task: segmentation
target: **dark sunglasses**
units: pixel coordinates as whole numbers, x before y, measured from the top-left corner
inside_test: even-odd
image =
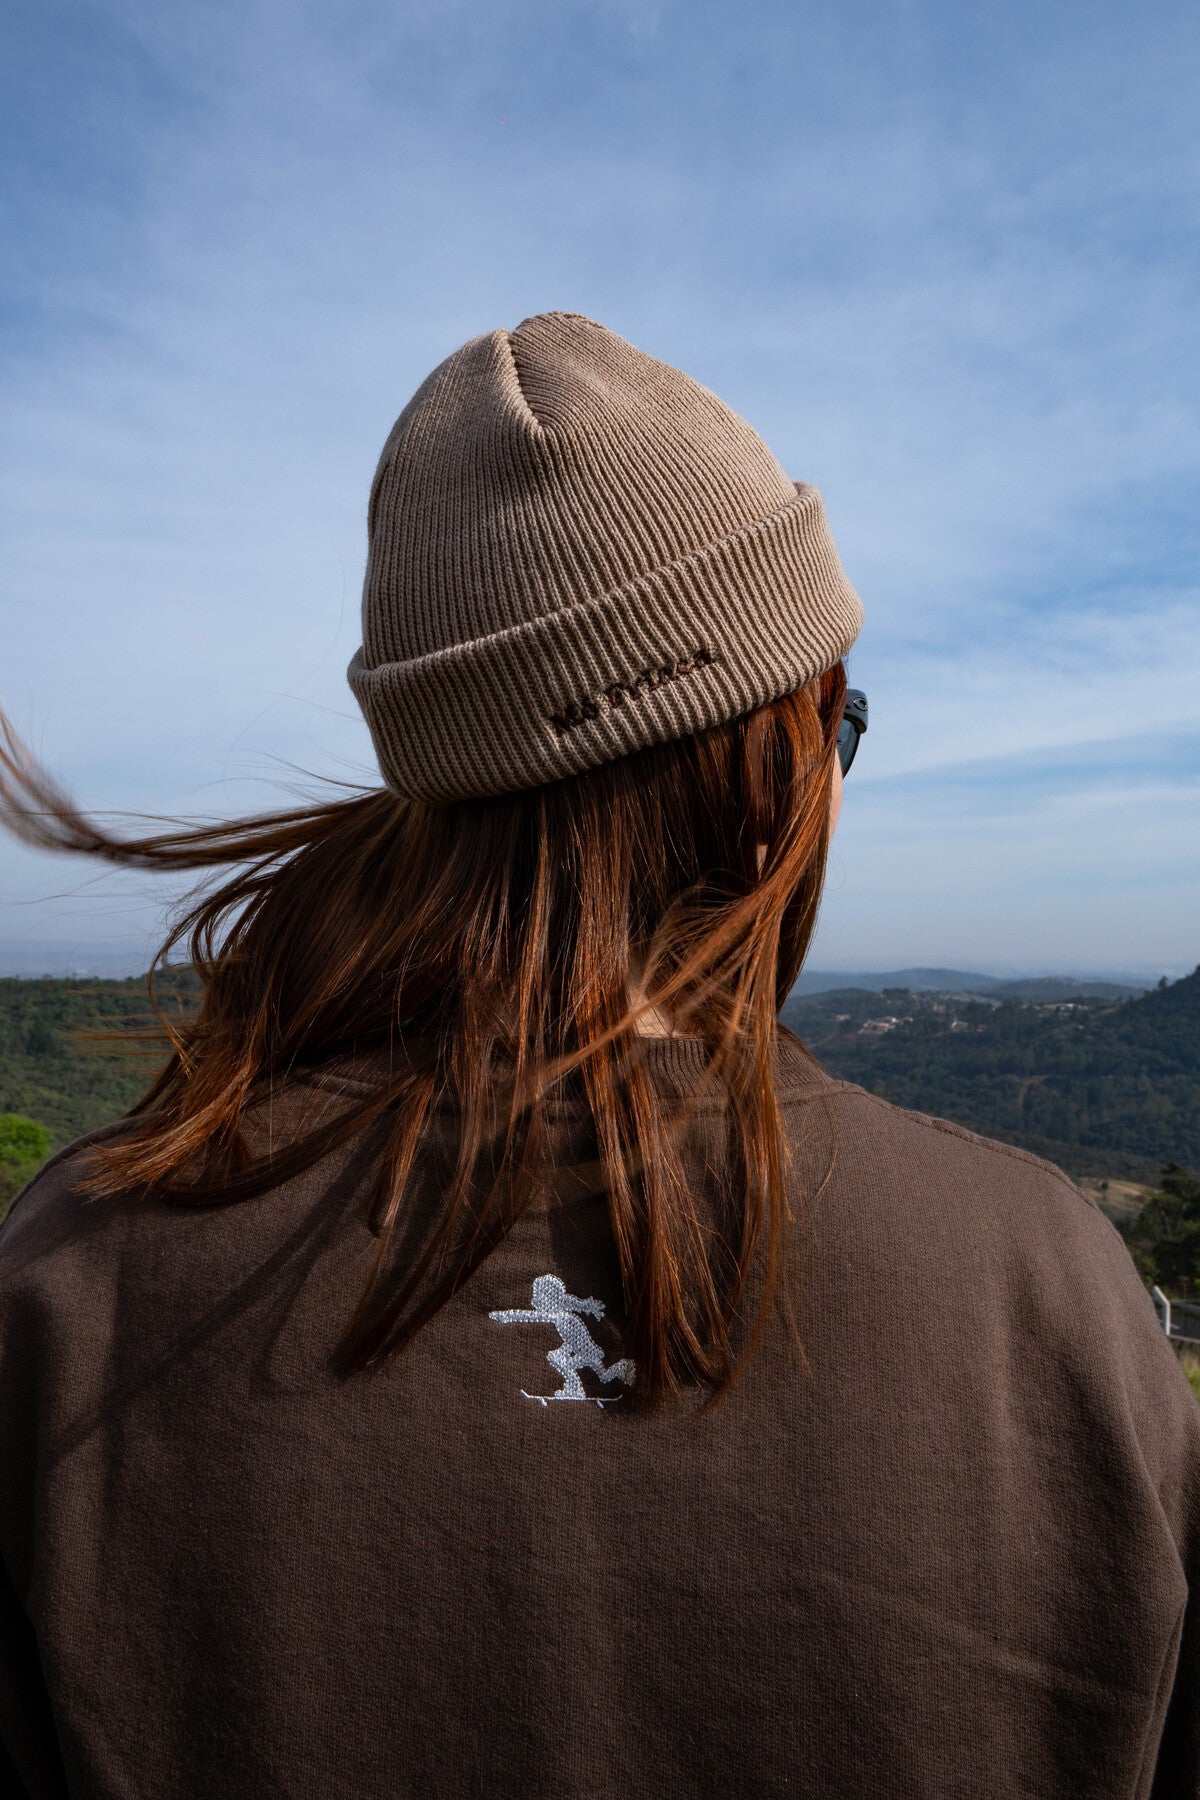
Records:
[[[837,738],[837,750],[843,776],[848,772],[854,759],[860,739],[867,729],[868,713],[867,697],[863,691],[847,688],[842,719]]]

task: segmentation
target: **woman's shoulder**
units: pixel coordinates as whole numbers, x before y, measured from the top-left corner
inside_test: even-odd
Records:
[[[1158,1329],[1153,1304],[1121,1234],[1099,1205],[1057,1165],[1016,1145],[982,1135],[954,1121],[907,1108],[825,1072],[802,1071],[794,1092],[803,1105],[791,1107],[786,1083],[783,1096],[791,1147],[805,1188],[820,1198],[829,1231],[856,1267],[909,1269],[915,1282],[1040,1297],[1038,1304],[1079,1318],[1094,1307],[1128,1309],[1142,1328]]]
[[[864,1140],[873,1140],[890,1152],[901,1150],[920,1165],[937,1165],[959,1176],[970,1176],[990,1186],[997,1184],[1010,1191],[1032,1191],[1042,1198],[1051,1195],[1072,1211],[1079,1210],[1105,1218],[1095,1199],[1074,1183],[1060,1166],[1018,1145],[987,1136],[947,1118],[904,1107],[851,1082],[839,1081],[829,1084],[841,1110],[852,1120]]]
[[[900,1272],[907,1291],[932,1307],[968,1308],[992,1318],[1000,1335],[1015,1315],[1048,1346],[1086,1340],[1129,1380],[1137,1367],[1153,1392],[1163,1380],[1191,1396],[1125,1240],[1104,1211],[1055,1164],[1012,1144],[981,1135],[951,1120],[907,1109],[851,1083],[827,1077],[824,1104],[832,1129],[814,1152],[805,1141],[821,1137],[798,1123],[793,1134],[834,1254],[888,1291]]]
[[[65,1293],[78,1305],[81,1294],[104,1289],[117,1265],[118,1246],[128,1237],[129,1208],[118,1198],[90,1199],[81,1182],[90,1148],[115,1140],[130,1128],[128,1119],[121,1119],[82,1135],[54,1153],[16,1195],[0,1223],[0,1324],[24,1316],[25,1303],[56,1305]]]
[[[1012,1195],[1031,1194],[1041,1203],[1059,1206],[1109,1222],[1093,1198],[1076,1185],[1058,1165],[1018,1145],[983,1135],[953,1120],[900,1105],[857,1084],[837,1077],[821,1067],[795,1039],[781,1046],[781,1097],[785,1107],[810,1105],[816,1100],[837,1117],[840,1141],[861,1167],[888,1168],[902,1185],[909,1186],[914,1177],[930,1177]]]
[[[118,1138],[130,1129],[131,1120],[122,1118],[85,1133],[54,1152],[15,1195],[0,1222],[0,1265],[13,1248],[39,1236],[49,1222],[66,1215],[74,1216],[85,1202],[77,1186],[90,1148]]]

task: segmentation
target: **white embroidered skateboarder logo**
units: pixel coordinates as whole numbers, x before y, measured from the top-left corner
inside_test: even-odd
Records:
[[[550,1400],[592,1400],[598,1405],[612,1404],[619,1395],[604,1399],[586,1394],[579,1371],[591,1368],[603,1383],[618,1380],[627,1386],[634,1380],[634,1362],[624,1358],[605,1367],[602,1348],[595,1342],[581,1316],[584,1312],[600,1320],[606,1311],[603,1303],[593,1298],[578,1298],[568,1293],[558,1276],[544,1275],[533,1280],[531,1309],[492,1310],[488,1317],[502,1323],[540,1323],[554,1326],[562,1343],[548,1353],[547,1360],[563,1379],[563,1386],[551,1395],[529,1394],[522,1390],[523,1396],[547,1405]]]

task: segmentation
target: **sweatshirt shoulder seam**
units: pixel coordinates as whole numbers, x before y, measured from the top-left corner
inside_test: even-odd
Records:
[[[901,1114],[906,1120],[932,1131],[952,1136],[976,1145],[982,1149],[1021,1163],[1050,1175],[1090,1210],[1106,1218],[1097,1201],[1076,1185],[1064,1171],[1051,1161],[1022,1148],[974,1131],[953,1121],[899,1106],[849,1081],[839,1080],[834,1084],[836,1088],[889,1112]]]

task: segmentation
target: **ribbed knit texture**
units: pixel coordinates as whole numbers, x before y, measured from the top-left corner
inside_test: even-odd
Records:
[[[368,722],[385,782],[398,794],[440,803],[532,787],[728,720],[803,685],[847,652],[861,625],[862,606],[843,572],[816,488],[791,481],[754,430],[709,390],[581,315],[549,312],[469,341],[432,372],[398,419],[385,445],[370,493],[362,645],[349,666],[348,677]]]

